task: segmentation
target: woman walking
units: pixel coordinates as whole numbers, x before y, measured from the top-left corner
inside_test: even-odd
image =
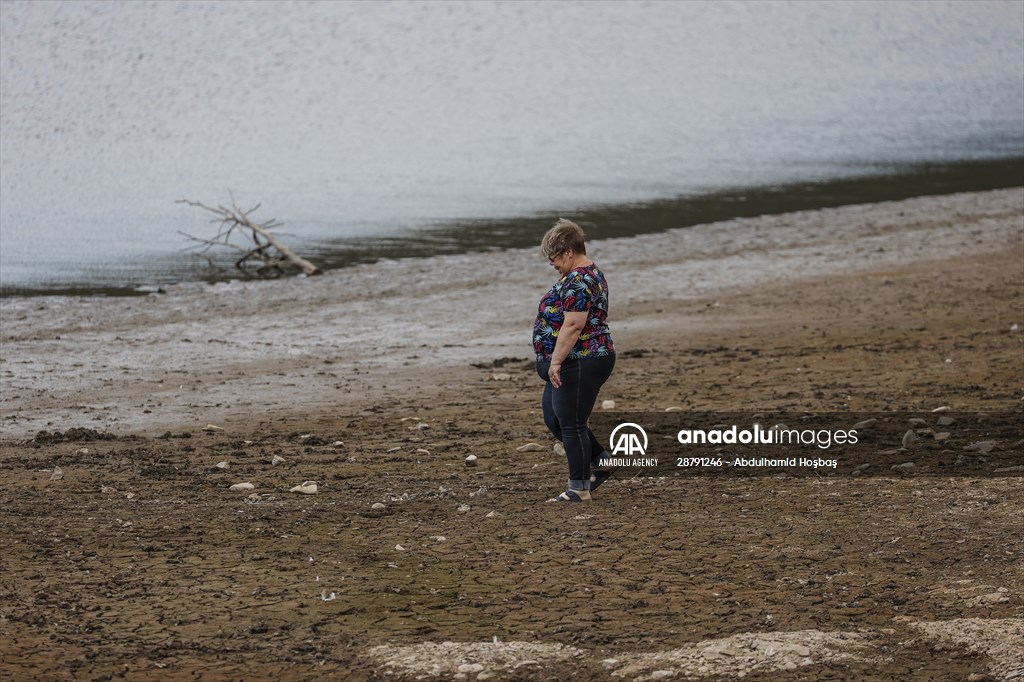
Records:
[[[587,257],[583,230],[571,221],[561,219],[542,237],[541,252],[561,277],[541,299],[534,327],[533,338],[539,376],[545,381],[542,403],[545,424],[554,436],[563,443],[568,463],[568,489],[550,501],[587,501],[591,499],[592,472],[604,451],[589,428],[588,421],[601,387],[611,375],[615,362],[615,352],[608,324],[608,285],[604,275],[594,262]]]

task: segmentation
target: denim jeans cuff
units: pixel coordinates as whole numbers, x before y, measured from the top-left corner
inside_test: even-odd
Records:
[[[591,481],[589,479],[583,480],[578,480],[568,479],[568,487],[573,490],[590,490],[591,485]]]

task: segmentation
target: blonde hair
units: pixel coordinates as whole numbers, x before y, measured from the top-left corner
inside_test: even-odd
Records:
[[[541,242],[540,251],[543,256],[549,259],[570,249],[579,254],[586,254],[584,230],[576,223],[560,217],[553,227],[546,232]]]

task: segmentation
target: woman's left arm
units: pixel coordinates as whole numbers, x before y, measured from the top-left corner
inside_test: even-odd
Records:
[[[560,372],[562,363],[576,344],[585,325],[589,312],[564,312],[564,321],[558,333],[556,344],[551,357],[551,364],[549,370],[549,378],[553,387],[557,389],[561,386]]]

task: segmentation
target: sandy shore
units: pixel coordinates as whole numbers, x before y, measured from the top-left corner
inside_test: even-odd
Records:
[[[347,405],[397,401],[442,390],[483,390],[475,365],[501,358],[530,358],[529,338],[536,301],[551,279],[550,267],[530,249],[375,264],[292,281],[172,286],[167,294],[137,299],[6,299],[0,302],[3,323],[0,407],[5,438],[27,437],[43,429],[89,428],[120,433],[152,433],[211,424],[241,427],[256,420],[329,414]],[[950,354],[954,365],[923,368],[948,374],[979,364],[989,365],[992,385],[975,394],[919,395],[901,392],[912,379],[894,366],[875,369],[900,375],[871,377],[872,390],[890,394],[882,401],[858,391],[814,403],[818,409],[909,408],[950,401],[956,407],[1007,405],[1020,396],[1022,367],[1010,360],[1020,345],[1008,329],[1020,319],[1021,298],[1014,279],[1021,265],[1022,194],[1020,189],[929,198],[740,220],[592,245],[591,253],[612,279],[612,326],[620,349],[685,349],[719,341],[765,348],[785,339],[807,344],[901,334],[931,348],[940,366]],[[690,384],[686,397],[691,406],[727,409],[762,403],[768,397],[741,384],[737,399]],[[953,316],[956,335],[1003,334],[1007,348],[995,357],[966,352],[940,337]],[[850,354],[829,352],[822,360],[851,380]],[[637,384],[620,373],[609,392],[654,390],[657,385]],[[990,313],[989,298],[1004,304]]]
[[[529,339],[534,306],[554,274],[533,251],[513,251],[380,264],[284,282],[173,286],[167,294],[135,299],[5,299],[2,311],[0,490],[5,546],[0,563],[0,677],[51,679],[550,679],[552,670],[572,679],[925,680],[1018,679],[1024,672],[1024,585],[1020,465],[1024,467],[1024,189],[1013,189],[747,219],[591,245],[612,286],[612,324],[621,359],[601,398],[616,400],[616,411],[743,411],[893,415],[899,434],[909,428],[902,415],[921,414],[915,440],[865,442],[885,462],[864,476],[838,475],[616,475],[588,505],[545,505],[565,476],[538,415],[539,383],[531,368]],[[315,496],[288,492],[306,480],[318,481]]]

